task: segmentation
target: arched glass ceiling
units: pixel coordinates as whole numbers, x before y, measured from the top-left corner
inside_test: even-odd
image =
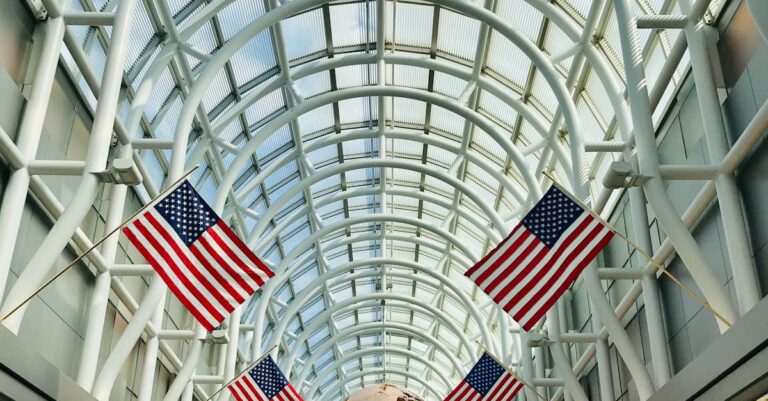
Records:
[[[306,398],[324,401],[338,398],[360,387],[382,381],[408,387],[430,399],[440,399],[473,362],[475,340],[483,341],[512,363],[518,358],[514,324],[461,275],[471,264],[497,242],[525,207],[528,192],[521,167],[541,178],[540,170],[550,169],[564,178],[569,164],[569,132],[558,113],[560,104],[541,71],[507,38],[476,20],[425,0],[385,1],[383,15],[377,14],[377,1],[334,1],[300,12],[250,39],[219,69],[204,96],[190,135],[186,164],[200,164],[192,179],[203,196],[214,203],[223,176],[249,141],[260,135],[265,138],[239,171],[224,213],[259,254],[284,273],[244,307],[243,323],[256,326],[256,342],[250,332],[241,339],[241,350],[252,357],[277,341],[283,346],[280,363]],[[268,0],[141,0],[135,14],[125,67],[126,95],[120,117],[127,118],[133,96],[168,46],[178,46],[175,58],[150,78],[156,80],[135,138],[173,139],[188,90],[218,51],[243,28],[279,4]],[[573,96],[584,142],[614,139],[620,126],[606,81],[613,80],[623,92],[622,66],[618,53],[618,29],[610,2],[582,0],[489,0],[482,4],[548,56]],[[497,137],[436,102],[365,92],[329,102],[267,130],[297,105],[318,100],[332,92],[351,92],[373,86],[412,88],[467,107],[503,137]],[[652,88],[678,32],[643,30],[649,84]],[[102,72],[110,27],[70,27],[98,76]],[[139,150],[150,180],[159,187],[167,173],[172,153],[168,149]],[[637,14],[680,14],[674,0],[636,0]],[[597,178],[616,153],[587,153],[590,178]],[[74,10],[114,10],[117,0],[73,0]],[[606,63],[602,78],[590,63],[583,64],[581,41],[593,44],[597,58]],[[499,144],[505,140],[523,153],[523,166],[516,164]],[[380,22],[384,21],[384,44],[376,40]],[[385,65],[379,68],[377,54],[383,44]]]

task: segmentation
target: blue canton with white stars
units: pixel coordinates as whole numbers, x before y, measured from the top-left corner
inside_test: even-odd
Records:
[[[251,369],[248,373],[268,399],[271,399],[285,387],[288,385],[288,382],[283,374],[270,356],[267,356],[266,358]]]
[[[501,366],[490,356],[485,352],[480,359],[475,365],[466,377],[465,380],[472,388],[484,397],[488,393],[499,378],[506,370]]]
[[[552,186],[542,198],[527,215],[522,222],[525,227],[533,234],[541,240],[548,248],[552,248],[559,238],[585,210],[556,187]]]
[[[210,207],[200,196],[194,188],[190,185],[188,181],[185,181],[163,199],[155,205],[155,209],[159,212],[175,231],[183,242],[188,246],[192,245],[207,229],[213,226],[218,222],[219,218]]]

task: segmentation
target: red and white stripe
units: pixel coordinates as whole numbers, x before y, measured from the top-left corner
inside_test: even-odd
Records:
[[[267,398],[266,396],[247,372],[237,380],[232,383],[228,387],[234,398],[238,401],[304,401],[298,393],[293,386],[289,383],[271,399]]]
[[[275,274],[250,251],[223,221],[219,220],[217,224],[209,228],[189,247],[179,238],[174,230],[156,209],[151,207],[122,230],[126,236],[154,268],[173,293],[199,322],[209,331],[219,325],[229,313],[242,303],[269,279]]]
[[[485,396],[474,390],[470,384],[464,380],[446,397],[444,401],[507,401],[512,399],[523,388],[524,384],[509,373],[505,372],[498,378],[496,382]]]
[[[518,224],[504,241],[495,249],[465,273],[519,323],[526,330],[531,330],[547,311],[573,282],[588,264],[612,238],[613,232],[585,210],[563,233],[553,247],[549,248],[526,228],[522,223]]]

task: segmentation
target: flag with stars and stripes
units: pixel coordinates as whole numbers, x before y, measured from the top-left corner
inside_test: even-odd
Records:
[[[244,373],[227,387],[237,401],[304,401],[292,385],[287,380],[271,357],[268,354],[264,359]]]
[[[531,330],[547,311],[576,279],[579,275],[606,245],[614,233],[600,220],[586,210],[557,187],[553,185],[536,205],[498,246],[464,274],[473,281],[520,324],[526,331]]]
[[[523,388],[524,383],[508,371],[502,366],[492,357],[488,353],[484,353],[472,369],[467,375],[451,393],[446,397],[444,401],[507,401],[513,399],[518,392]]]
[[[275,274],[260,260],[250,250],[199,195],[188,181],[185,181],[163,198],[158,200],[124,227],[123,232],[155,270],[178,299],[209,332],[217,327],[234,308],[241,304]]]

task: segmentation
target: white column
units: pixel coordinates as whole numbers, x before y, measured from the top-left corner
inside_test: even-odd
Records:
[[[90,209],[98,192],[99,180],[93,173],[105,169],[111,141],[123,75],[123,68],[132,15],[135,8],[136,0],[125,0],[119,4],[111,39],[100,93],[93,122],[86,160],[86,167],[79,186],[74,197],[51,229],[39,248],[47,251],[35,253],[22,271],[17,282],[12,288],[0,313],[6,314],[40,286],[49,274],[56,260]],[[17,334],[28,304],[21,308],[4,323],[11,331]]]
[[[619,31],[627,79],[627,85],[630,103],[630,110],[633,118],[639,168],[642,175],[649,178],[643,185],[647,198],[655,213],[660,224],[674,245],[681,258],[685,263],[694,280],[710,304],[731,322],[735,320],[737,314],[728,296],[713,273],[692,235],[674,209],[666,193],[659,171],[659,160],[651,114],[650,102],[647,89],[643,62],[637,38],[636,18],[631,7],[626,0],[614,0],[619,26]],[[727,330],[727,325],[717,320],[721,331]]]
[[[65,30],[65,24],[63,16],[51,16],[44,25],[40,25],[45,31],[41,46],[40,57],[37,64],[30,94],[23,113],[18,131],[16,143],[19,150],[26,159],[25,163],[35,158],[40,140],[51,91],[57,67]],[[26,168],[21,168],[11,172],[5,190],[0,208],[0,300],[2,300],[21,221],[23,211],[29,187],[30,177]]]
[[[762,299],[758,285],[758,279],[753,258],[741,203],[740,194],[733,174],[717,174],[715,182],[729,259],[731,265],[738,304],[742,316]],[[703,127],[711,164],[717,165],[721,163],[729,148],[722,111],[718,100],[705,29],[712,29],[701,21],[689,21],[684,30],[688,43],[697,95],[703,121]],[[692,15],[691,0],[679,0],[681,10],[684,14]]]

